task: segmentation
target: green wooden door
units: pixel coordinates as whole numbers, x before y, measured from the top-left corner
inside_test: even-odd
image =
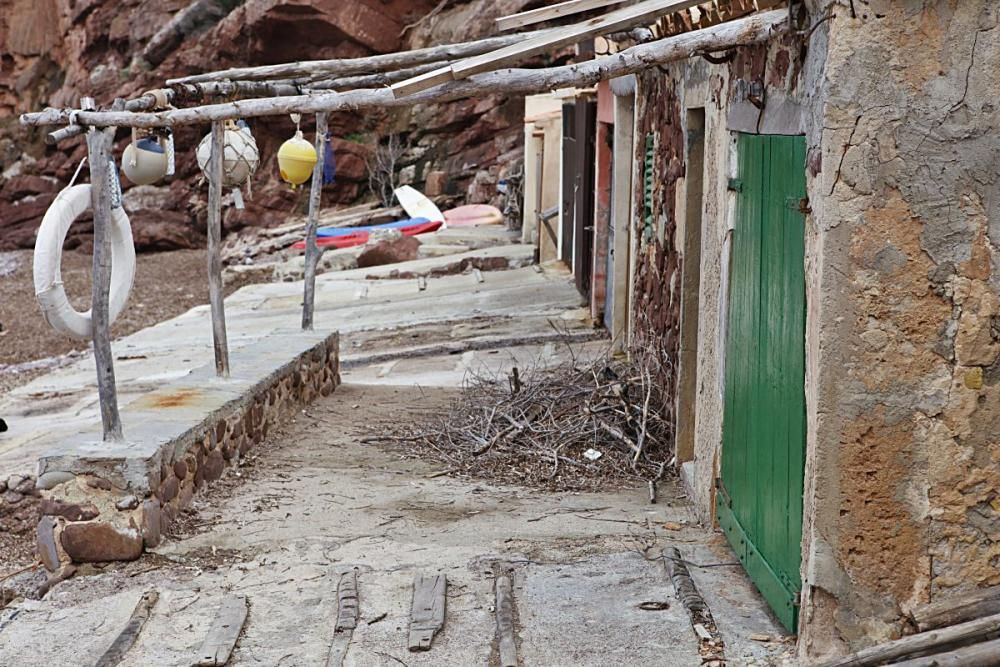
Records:
[[[733,235],[725,378],[725,395],[721,481],[717,499],[718,517],[727,537],[753,581],[783,624],[791,631],[796,631],[800,580],[804,454],[805,446],[804,346],[805,301],[804,256],[805,140],[799,136],[739,135],[739,176],[732,185],[738,194],[736,225]]]

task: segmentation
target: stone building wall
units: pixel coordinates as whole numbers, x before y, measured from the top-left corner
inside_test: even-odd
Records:
[[[805,135],[808,153],[805,166],[811,214],[806,217],[806,382],[807,421],[800,649],[804,657],[837,654],[901,635],[911,607],[970,589],[1000,583],[1000,272],[1000,104],[1000,6],[986,0],[810,2],[813,22],[831,14],[805,41],[781,36],[765,46],[734,49],[717,65],[694,59],[639,78],[634,233],[642,234],[642,143],[648,127],[657,135],[655,238],[640,255],[635,313],[647,309],[655,315],[652,331],[675,346],[677,290],[684,259],[686,185],[685,120],[688,109],[705,108],[705,182],[702,222],[695,457],[684,472],[700,514],[710,520],[721,452],[728,243],[735,206],[725,184],[735,173],[734,131]],[[763,110],[748,105],[751,82],[763,81]]]
[[[972,588],[1000,583],[1000,260],[1000,104],[1000,6],[989,0],[873,1],[834,5],[836,18],[828,23],[829,44],[821,151],[810,186],[814,231],[810,236],[809,427],[804,549],[806,590],[801,647],[808,655],[840,651],[898,635],[909,608]]]

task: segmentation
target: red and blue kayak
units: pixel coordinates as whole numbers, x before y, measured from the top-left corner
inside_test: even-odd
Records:
[[[428,218],[411,218],[392,222],[373,225],[352,227],[322,227],[317,230],[317,237],[324,238],[344,236],[349,236],[359,232],[368,232],[373,230],[390,229],[401,229],[415,225],[431,222]]]
[[[431,222],[421,218],[365,227],[334,228],[337,234],[320,237],[318,233],[317,246],[323,248],[347,248],[366,244],[369,240],[371,231],[383,229],[398,229],[404,236],[414,236],[435,231],[443,225],[442,221]],[[291,247],[301,250],[305,248],[305,241],[299,241]]]

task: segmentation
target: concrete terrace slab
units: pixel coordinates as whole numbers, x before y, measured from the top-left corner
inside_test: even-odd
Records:
[[[214,363],[193,370],[185,375],[165,382],[159,387],[140,396],[120,409],[126,440],[120,443],[103,443],[99,425],[94,425],[87,431],[70,435],[41,453],[38,462],[38,475],[68,473],[75,475],[96,475],[120,488],[144,495],[156,490],[161,482],[161,465],[165,456],[173,460],[178,452],[163,450],[200,438],[217,423],[224,413],[238,410],[255,395],[266,391],[282,376],[289,374],[298,361],[323,346],[337,346],[336,334],[292,330],[273,332],[255,343],[241,348],[232,354],[230,360],[233,371],[228,379],[216,377]]]
[[[549,318],[561,321],[568,328],[589,328],[589,323],[560,319],[565,312],[582,304],[565,271],[551,269],[540,273],[533,268],[483,273],[481,284],[472,273],[426,279],[426,287],[420,290],[416,280],[365,279],[368,275],[394,269],[402,271],[428,271],[453,261],[453,257],[420,260],[384,267],[325,274],[317,278],[316,331],[321,334],[339,331],[343,334],[376,330],[398,330],[478,317],[509,317],[511,313],[531,318],[539,329],[552,330],[545,323]],[[93,356],[89,355],[16,389],[0,400],[0,411],[11,429],[0,436],[0,475],[34,473],[38,460],[71,437],[82,443],[96,434],[100,421]],[[213,362],[209,309],[206,305],[112,343],[120,405],[126,407],[157,390],[178,390],[193,383],[202,388],[216,387],[204,400],[219,400],[228,395],[223,387],[215,385],[211,370]],[[226,299],[227,322],[234,377],[230,386],[238,392],[243,354],[260,360],[268,347],[274,348],[275,363],[292,358],[295,352],[273,337],[296,326],[301,316],[302,283],[275,283],[247,286]],[[125,416],[125,437],[139,433],[143,423],[154,424],[153,417],[138,405]],[[470,330],[456,338],[472,338],[486,334]],[[519,253],[524,246],[512,246]]]

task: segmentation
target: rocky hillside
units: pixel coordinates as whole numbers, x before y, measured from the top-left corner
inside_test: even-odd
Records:
[[[0,250],[32,246],[38,223],[57,191],[66,185],[87,150],[81,137],[47,148],[43,131],[20,128],[16,114],[49,106],[73,106],[86,94],[107,105],[115,97],[132,97],[162,85],[167,78],[234,66],[268,64],[306,59],[356,57],[454,41],[463,41],[490,34],[494,17],[539,4],[528,0],[311,0],[200,0],[207,8],[187,35],[151,45],[150,40],[189,0],[0,0]],[[338,171],[337,183],[325,190],[324,205],[347,204],[369,196],[367,160],[376,146],[397,134],[401,147],[399,179],[434,193],[451,193],[472,204],[496,198],[496,183],[521,157],[522,100],[493,96],[451,104],[382,113],[338,113],[331,117]],[[200,247],[204,242],[204,204],[206,189],[195,161],[194,148],[209,127],[186,127],[177,131],[177,174],[161,186],[126,187],[126,203],[140,250]],[[253,197],[243,212],[227,206],[224,217],[225,230],[280,224],[305,205],[305,190],[293,191],[278,180],[275,150],[294,130],[290,119],[283,117],[252,122],[263,159],[253,183]],[[90,248],[91,225],[82,219],[72,228],[66,247]],[[116,147],[118,156],[128,143],[128,133],[120,130]]]

